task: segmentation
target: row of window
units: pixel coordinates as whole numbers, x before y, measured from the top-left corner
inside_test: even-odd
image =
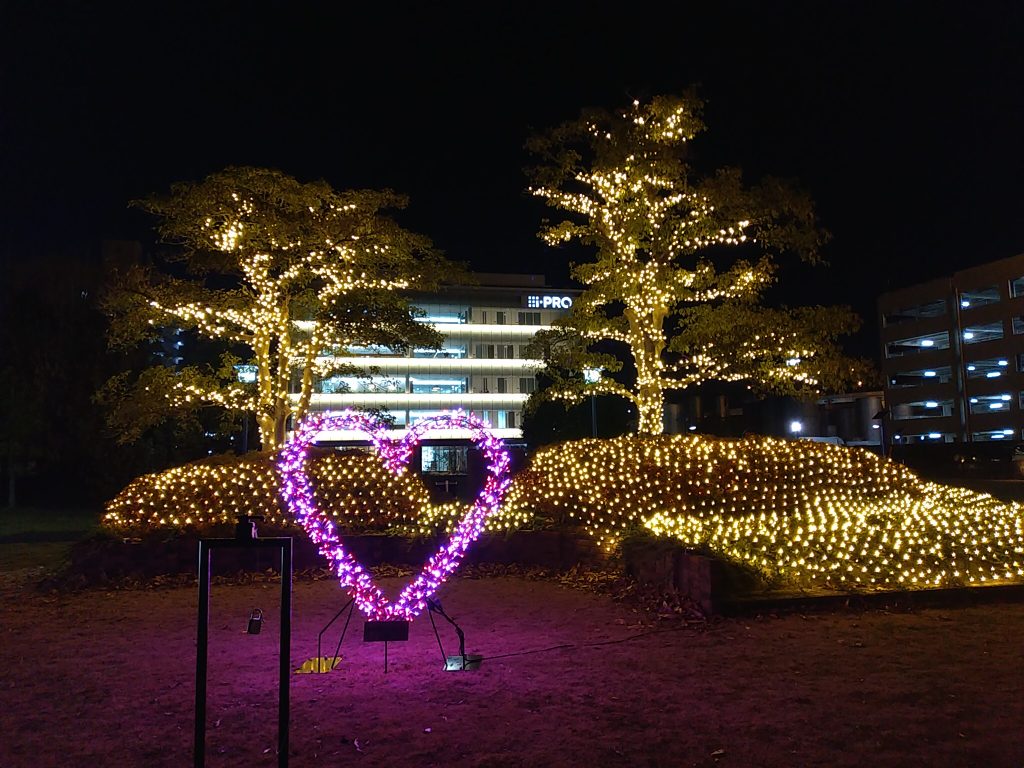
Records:
[[[946,315],[949,310],[946,299],[941,299],[885,313],[883,317],[883,324],[887,326],[921,319]],[[967,310],[1000,302],[1001,298],[1001,290],[997,284],[976,289],[960,291],[957,298],[961,310]],[[1008,286],[1009,297],[1013,298],[1024,296],[1024,276],[1009,281]]]
[[[474,307],[466,303],[419,301],[415,307],[423,313],[418,319],[422,322],[445,324],[466,324],[470,323],[536,325],[542,324],[542,311],[529,309],[519,310],[513,307]],[[561,307],[552,307],[547,313],[550,318],[565,314]]]
[[[372,376],[361,377],[340,375],[321,379],[315,388],[321,394],[359,393],[430,394],[464,394],[470,392],[470,379],[466,377],[438,376],[434,375],[410,375],[407,379],[400,377]],[[473,391],[484,393],[495,392],[501,394],[515,392],[530,394],[536,391],[536,379],[531,376],[518,378],[518,390],[512,389],[516,382],[512,377],[491,377],[483,376],[476,379]]]
[[[931,368],[925,368],[898,372],[889,376],[889,388],[901,388],[919,386],[927,384],[940,384],[949,383],[952,379],[952,370],[950,366],[939,366]],[[998,357],[981,360],[971,361],[964,366],[967,379],[1000,379],[1012,370],[1009,358]],[[1018,371],[1024,372],[1024,352],[1016,356],[1016,367]]]
[[[484,421],[493,428],[504,429],[514,429],[521,427],[521,415],[519,411],[509,410],[472,410],[471,413]],[[389,410],[388,412],[394,419],[396,427],[404,427],[410,424],[415,424],[424,419],[441,415],[446,412],[441,410]]]
[[[892,420],[899,421],[928,418],[935,418],[954,415],[954,402],[951,398],[940,400],[922,400],[899,404],[892,407]],[[990,413],[996,411],[1005,412],[1010,411],[1014,397],[1013,393],[997,393],[999,394],[971,396],[968,405],[970,414]],[[1024,410],[1024,393],[1018,393],[1017,399],[1020,406]]]
[[[955,442],[958,438],[953,433],[939,432],[928,432],[930,433],[900,434],[893,435],[896,443],[905,444],[936,443],[938,442],[949,443]],[[1024,430],[1019,435],[1014,429],[1007,428],[980,432],[971,432],[971,442],[1008,441],[1012,441],[1016,439],[1024,439]]]
[[[541,311],[525,311],[513,312],[502,310],[481,310],[477,315],[479,324],[489,324],[502,325],[511,324],[510,320],[514,319],[517,325],[542,325]],[[457,312],[429,311],[424,315],[417,318],[420,322],[446,325],[451,324],[467,324],[470,316],[468,312]]]
[[[446,341],[441,349],[417,348],[413,349],[410,356],[414,358],[451,359],[465,359],[471,349],[475,352],[475,357],[483,359],[528,359],[528,345],[503,343],[495,344],[477,344],[472,347],[464,343]],[[347,349],[347,355],[353,356],[393,357],[397,356],[393,350],[387,347],[376,345],[370,346],[352,346]]]
[[[513,429],[520,428],[522,424],[521,412],[516,410],[472,410],[471,413],[487,423],[491,428],[506,429]],[[395,428],[404,428],[408,425],[417,423],[425,419],[445,414],[448,411],[440,410],[403,410],[391,409],[383,412],[393,419]]]
[[[948,330],[891,341],[886,346],[886,357],[893,358],[950,348],[950,336]],[[964,345],[970,345],[997,340],[1004,339],[1004,328],[1001,320],[989,323],[966,326],[963,331],[962,338]],[[1016,335],[1024,334],[1024,317],[1012,317],[1012,333]]]
[[[513,380],[508,377],[495,377],[493,378],[484,376],[479,378],[478,387],[477,391],[481,393],[487,393],[494,392],[501,394],[512,392],[510,388]],[[536,390],[536,379],[533,377],[519,377],[518,381],[519,386],[518,393],[533,394]]]

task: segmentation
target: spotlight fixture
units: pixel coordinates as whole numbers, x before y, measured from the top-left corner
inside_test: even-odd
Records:
[[[427,598],[427,605],[432,624],[444,661],[444,671],[471,671],[479,669],[484,657],[478,654],[466,654],[465,649],[465,635],[461,628],[444,610],[438,598]],[[439,615],[452,625],[456,632],[459,640],[459,653],[455,655],[446,655],[438,631],[433,619],[435,613]]]

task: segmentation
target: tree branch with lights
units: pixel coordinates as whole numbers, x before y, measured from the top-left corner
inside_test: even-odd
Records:
[[[820,263],[820,248],[827,236],[818,226],[810,199],[773,178],[747,187],[737,169],[723,169],[705,178],[695,176],[686,158],[687,143],[703,130],[702,104],[692,93],[681,96],[661,96],[619,112],[592,110],[537,137],[527,145],[538,161],[529,171],[531,193],[568,218],[544,224],[539,235],[552,247],[575,240],[595,250],[594,260],[572,265],[572,276],[586,288],[554,335],[537,340],[555,384],[546,396],[572,402],[597,393],[619,394],[637,404],[639,433],[662,433],[665,392],[711,381],[743,381],[761,391],[800,395],[859,384],[870,369],[866,363],[843,356],[838,338],[857,329],[858,320],[849,309],[814,307],[791,310],[762,307],[766,290],[776,282],[777,257],[788,252],[811,264]],[[608,343],[626,346],[637,375],[629,388],[608,378],[617,368],[597,364],[594,346]],[[584,368],[605,371],[598,380],[586,383],[580,375]]]
[[[332,354],[356,345],[383,345],[400,352],[412,346],[438,347],[442,337],[430,326],[420,322],[404,296],[406,289],[429,290],[459,270],[441,258],[426,238],[403,229],[385,213],[406,206],[406,198],[389,191],[336,191],[324,182],[302,183],[278,171],[250,168],[230,168],[198,182],[173,184],[169,195],[142,200],[138,205],[159,218],[158,233],[169,248],[161,265],[129,265],[120,271],[105,301],[111,319],[109,344],[122,348],[176,334],[222,347],[219,364],[162,363],[134,378],[124,374],[106,384],[99,396],[109,407],[109,423],[128,443],[159,421],[206,405],[255,414],[264,450],[282,446],[289,417],[300,419],[308,412],[317,378],[339,367],[329,361]],[[237,363],[253,367],[256,380],[244,385],[233,374]]]

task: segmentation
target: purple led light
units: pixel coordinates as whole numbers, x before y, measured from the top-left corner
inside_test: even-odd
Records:
[[[418,421],[401,440],[392,440],[386,436],[388,425],[368,414],[347,410],[337,414],[315,414],[300,423],[279,456],[278,465],[282,480],[281,493],[289,509],[324,555],[334,564],[340,585],[347,590],[363,613],[372,620],[413,619],[426,607],[426,602],[457,568],[467,549],[481,534],[487,519],[497,511],[509,483],[509,456],[500,439],[494,436],[485,422],[461,409]],[[308,448],[320,432],[331,430],[356,430],[366,434],[389,469],[396,474],[404,472],[415,447],[427,433],[441,429],[464,429],[471,432],[471,439],[488,459],[488,475],[483,489],[458,523],[446,544],[428,559],[418,577],[404,588],[396,600],[391,602],[360,563],[345,549],[330,520],[318,511],[306,468]]]

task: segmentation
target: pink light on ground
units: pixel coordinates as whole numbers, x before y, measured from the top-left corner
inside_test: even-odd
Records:
[[[425,419],[415,424],[400,441],[386,437],[387,425],[369,414],[348,410],[337,414],[318,414],[305,419],[295,430],[290,441],[280,453],[278,465],[282,480],[280,492],[291,512],[335,569],[340,585],[349,592],[364,615],[373,620],[413,620],[426,606],[426,602],[458,567],[467,549],[481,534],[487,519],[497,511],[509,483],[509,456],[501,441],[490,432],[487,424],[471,414],[458,410]],[[488,475],[483,489],[458,523],[446,544],[427,560],[417,578],[405,587],[393,603],[374,582],[372,575],[344,547],[331,521],[317,509],[313,488],[306,472],[307,448],[321,432],[331,430],[357,430],[366,434],[389,469],[396,474],[406,471],[415,446],[432,430],[463,429],[470,431],[472,440],[488,460]]]

